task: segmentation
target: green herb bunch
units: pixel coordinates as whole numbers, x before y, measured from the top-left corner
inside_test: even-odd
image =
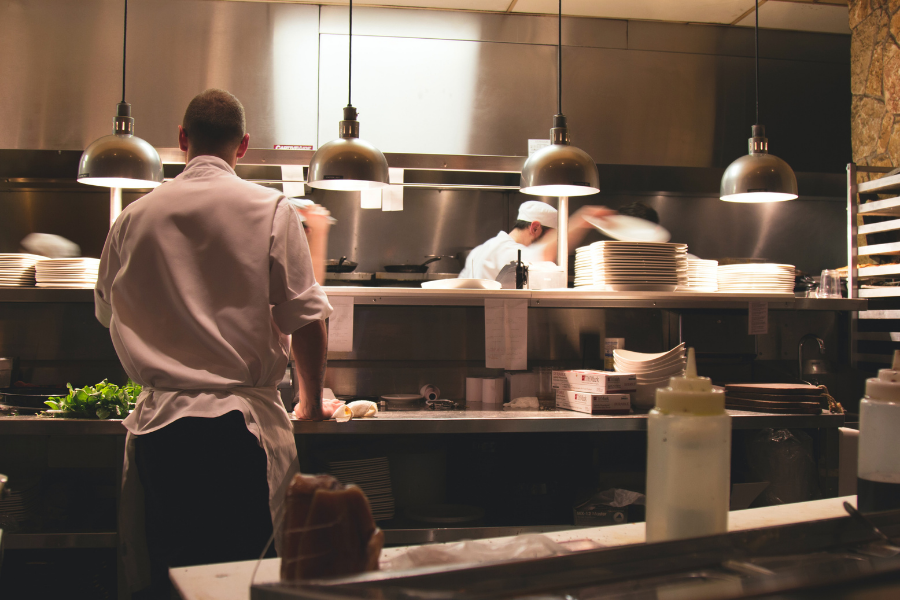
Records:
[[[125,418],[134,406],[142,387],[129,379],[126,385],[121,387],[104,380],[95,386],[87,386],[83,388],[73,389],[72,384],[67,384],[69,392],[66,397],[50,397],[45,403],[54,410],[64,411],[76,417],[105,419],[110,418]]]

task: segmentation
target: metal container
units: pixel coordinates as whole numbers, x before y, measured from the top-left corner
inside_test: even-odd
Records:
[[[0,388],[7,388],[12,386],[16,369],[15,360],[14,358],[0,358]]]

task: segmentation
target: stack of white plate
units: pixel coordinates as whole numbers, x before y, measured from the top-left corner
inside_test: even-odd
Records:
[[[343,484],[355,484],[364,492],[368,499],[372,511],[373,517],[376,521],[392,519],[395,511],[394,500],[392,492],[389,463],[387,457],[378,457],[368,459],[332,461],[328,462],[328,472]]]
[[[668,387],[669,378],[683,376],[686,365],[685,345],[682,343],[665,353],[641,353],[618,349],[613,350],[615,371],[619,372],[634,373],[637,379],[637,390],[632,396],[632,406],[639,408],[652,408],[655,403],[655,392],[657,388]]]
[[[678,285],[687,285],[687,244],[611,241],[601,241],[576,249],[575,274],[575,287],[590,287],[602,291],[674,291]]]
[[[744,264],[722,265],[718,266],[718,290],[723,292],[793,293],[795,282],[795,269],[794,265],[766,263],[756,263],[754,264]]]
[[[19,287],[27,287],[34,286],[35,280],[35,264],[46,257],[36,255],[20,253],[0,253],[0,286]]]
[[[692,258],[688,257],[687,262],[688,268],[687,272],[688,276],[688,282],[685,291],[698,292],[715,292],[718,288],[718,278],[717,274],[718,262],[714,260],[707,260]]]
[[[47,259],[41,260],[35,265],[36,273],[37,287],[68,288],[93,288],[97,280],[100,260],[92,258],[60,258],[58,259]]]
[[[13,531],[30,519],[36,512],[38,496],[39,479],[14,480],[6,486],[8,491],[8,496],[0,501],[0,528]]]

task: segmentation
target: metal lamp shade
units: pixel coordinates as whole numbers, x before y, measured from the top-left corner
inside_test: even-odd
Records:
[[[756,152],[740,157],[729,165],[724,174],[721,182],[720,195],[721,200],[731,202],[760,203],[792,200],[798,197],[798,190],[796,178],[790,166],[780,158],[767,153]]]
[[[90,144],[81,156],[77,178],[79,182],[96,186],[122,188],[153,188],[163,183],[163,167],[159,156],[154,147],[144,140],[133,135],[124,133],[104,136]]]
[[[552,144],[537,151],[528,158],[522,170],[520,180],[520,191],[527,194],[543,196],[564,197],[591,195],[599,192],[599,175],[596,165],[590,155],[578,148],[567,144]]]
[[[388,164],[382,152],[371,144],[356,137],[342,137],[326,143],[317,150],[310,163],[308,173],[308,185],[314,188],[343,191],[356,191],[387,187],[389,183],[389,175]]]

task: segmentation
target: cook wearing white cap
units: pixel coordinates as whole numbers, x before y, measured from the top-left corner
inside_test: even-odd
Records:
[[[557,210],[548,204],[538,201],[526,201],[519,208],[516,222],[512,230],[508,233],[501,231],[494,237],[472,250],[467,258],[465,266],[458,277],[495,280],[501,269],[508,264],[517,260],[520,250],[523,262],[556,261],[556,232],[558,224]],[[602,216],[613,212],[601,207],[584,206],[570,217],[568,232],[570,248],[574,248],[584,236],[589,226],[583,218],[585,214]]]

